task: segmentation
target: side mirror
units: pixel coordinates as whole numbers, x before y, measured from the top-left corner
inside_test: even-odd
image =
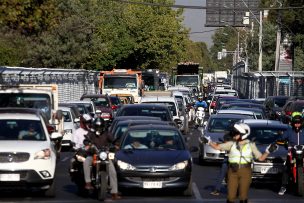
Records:
[[[175,119],[174,122],[178,125],[182,124],[182,121],[179,119]]]
[[[74,121],[75,123],[79,123],[80,121],[80,119],[79,118],[75,118]]]
[[[61,133],[55,132],[53,132],[50,137],[52,139],[50,140],[54,140],[61,139],[63,137]]]

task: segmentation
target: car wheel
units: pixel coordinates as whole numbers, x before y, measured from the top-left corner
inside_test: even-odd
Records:
[[[55,179],[53,179],[53,181],[49,188],[45,191],[44,190],[44,195],[47,197],[55,197],[55,193],[56,191],[55,190],[56,186],[55,188],[56,182],[55,184]]]
[[[186,196],[192,196],[193,195],[192,186],[192,177],[191,177],[188,184],[187,188],[183,191],[183,195]]]

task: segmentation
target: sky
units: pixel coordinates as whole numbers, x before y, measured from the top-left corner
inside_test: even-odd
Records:
[[[204,26],[206,22],[206,10],[194,9],[184,9],[184,24],[186,27],[191,29],[190,33],[193,32],[203,32],[205,33],[194,33],[190,34],[190,39],[196,42],[205,42],[208,46],[210,48],[212,44],[212,40],[211,37],[214,32],[206,32],[207,31],[216,29],[213,27],[204,27]],[[177,6],[178,5],[199,6],[206,6],[206,0],[175,0]]]

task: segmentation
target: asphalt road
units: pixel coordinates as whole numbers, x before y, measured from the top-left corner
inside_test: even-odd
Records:
[[[224,184],[221,192],[223,193],[218,196],[213,196],[209,194],[212,190],[218,173],[220,168],[220,164],[199,165],[197,161],[197,153],[193,153],[194,164],[193,175],[193,189],[194,195],[191,197],[185,197],[173,191],[163,191],[147,190],[149,191],[137,190],[132,191],[123,194],[123,199],[116,202],[128,203],[139,202],[152,203],[156,202],[159,203],[177,203],[182,202],[193,203],[204,202],[208,203],[215,202],[226,202],[226,189]],[[76,187],[70,180],[68,172],[68,167],[70,159],[72,156],[72,152],[62,152],[61,158],[57,165],[57,179],[56,198],[47,198],[40,195],[39,192],[31,193],[24,191],[1,191],[0,202],[3,203],[10,203],[21,202],[25,203],[30,202],[53,203],[79,203],[83,202],[87,203],[99,202],[93,197],[88,198],[79,196],[78,197]],[[280,197],[277,193],[279,186],[274,184],[269,185],[263,183],[251,187],[249,197],[250,203],[275,202],[304,202],[303,197],[297,197],[290,193]],[[189,145],[197,145],[197,138],[199,134],[199,130],[193,128],[188,135],[190,138]],[[107,202],[113,202],[110,198],[104,201]]]

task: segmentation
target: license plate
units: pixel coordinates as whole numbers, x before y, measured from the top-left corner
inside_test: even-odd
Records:
[[[143,188],[162,188],[162,182],[156,181],[151,181],[147,182],[143,182]]]
[[[20,175],[18,174],[0,174],[0,181],[20,181]]]
[[[271,167],[261,167],[261,173],[264,174],[277,174],[278,172],[278,168],[273,167],[269,166]]]

